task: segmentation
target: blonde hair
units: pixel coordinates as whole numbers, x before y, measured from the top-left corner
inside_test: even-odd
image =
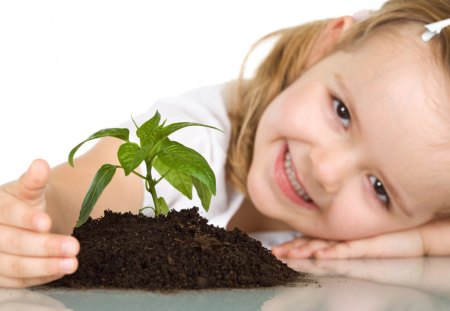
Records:
[[[295,27],[279,30],[269,34],[257,41],[244,60],[238,80],[230,87],[230,96],[228,100],[228,112],[231,123],[231,138],[228,151],[227,170],[228,177],[233,186],[247,196],[246,182],[253,155],[253,147],[256,130],[262,114],[275,97],[301,76],[302,72],[306,69],[308,59],[317,39],[326,26],[329,20],[320,20]],[[450,0],[388,0],[380,10],[371,13],[365,20],[355,23],[347,32],[345,37],[336,47],[333,51],[340,50],[356,45],[362,40],[380,29],[406,23],[414,23],[427,24],[450,17]],[[450,76],[450,27],[446,27],[441,33],[429,42],[440,63]],[[247,60],[255,48],[270,39],[277,39],[272,49],[256,70],[251,79],[244,79],[244,71]]]

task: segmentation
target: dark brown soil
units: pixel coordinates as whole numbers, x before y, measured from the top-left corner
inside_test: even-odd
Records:
[[[274,257],[270,251],[263,247],[261,243],[237,229],[230,231],[207,224],[207,220],[199,216],[197,207],[177,212],[172,210],[167,217],[154,218],[128,213],[122,214],[106,211],[104,217],[94,220],[90,220],[80,228],[75,229],[73,235],[80,241],[79,266],[77,272],[52,283],[49,285],[76,288],[119,288],[157,290],[199,289],[210,288],[243,288],[266,287],[292,284],[301,281],[306,275],[295,271]]]

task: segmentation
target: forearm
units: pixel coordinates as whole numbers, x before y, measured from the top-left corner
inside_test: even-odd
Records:
[[[74,169],[65,164],[61,164],[52,170],[49,184],[46,190],[46,211],[50,216],[52,220],[52,232],[64,234],[70,234],[76,222],[81,206],[83,196],[86,192],[88,185],[88,177],[82,177],[83,173],[82,168],[78,169]]]
[[[62,207],[62,203],[60,201],[60,196],[58,196],[57,192],[52,185],[49,184],[45,192],[46,202],[46,211],[49,215],[52,220],[51,232],[61,234],[71,234],[71,226],[64,221],[64,212]]]
[[[82,203],[88,189],[98,169],[105,163],[117,164],[116,154],[120,141],[113,139],[103,139],[88,152],[79,158],[75,160],[75,167],[71,167],[66,162],[52,169],[49,186],[46,192],[47,208],[49,213],[54,221],[53,230],[60,233],[70,234],[78,218]],[[106,209],[118,212],[127,212],[125,211],[137,212],[142,205],[143,195],[143,184],[141,180],[132,174],[125,176],[122,170],[118,169],[111,182],[101,195],[91,215],[94,218],[100,217]]]
[[[305,258],[312,257],[325,259],[364,258],[396,258],[428,256],[443,256],[450,255],[450,239],[446,238],[450,235],[450,219],[446,219],[432,222],[416,227],[401,231],[391,232],[360,239],[340,242],[303,237],[297,238],[273,249],[274,254],[279,257],[286,258]]]
[[[442,219],[430,222],[419,228],[419,230],[423,243],[424,255],[435,256],[445,256],[450,255],[450,218],[448,219]]]

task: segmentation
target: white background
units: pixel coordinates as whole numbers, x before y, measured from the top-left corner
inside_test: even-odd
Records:
[[[194,88],[228,81],[236,77],[243,59],[252,44],[263,35],[279,28],[291,26],[314,19],[350,15],[360,10],[378,8],[385,0],[316,0],[312,1],[292,0],[102,0],[45,1],[34,0],[0,0],[0,184],[18,177],[35,157],[44,158],[53,166],[65,160],[70,149],[95,131],[107,127],[113,127],[144,111],[158,98],[179,94]]]

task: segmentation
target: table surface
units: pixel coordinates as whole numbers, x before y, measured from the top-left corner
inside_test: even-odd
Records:
[[[94,310],[98,311],[129,310],[254,310],[371,310],[450,310],[450,256],[430,258],[352,260],[292,260],[287,262],[293,269],[311,273],[318,283],[298,284],[297,286],[241,290],[215,290],[183,291],[172,293],[161,293],[141,291],[101,290],[77,290],[38,288],[19,290],[0,289],[0,310]]]

